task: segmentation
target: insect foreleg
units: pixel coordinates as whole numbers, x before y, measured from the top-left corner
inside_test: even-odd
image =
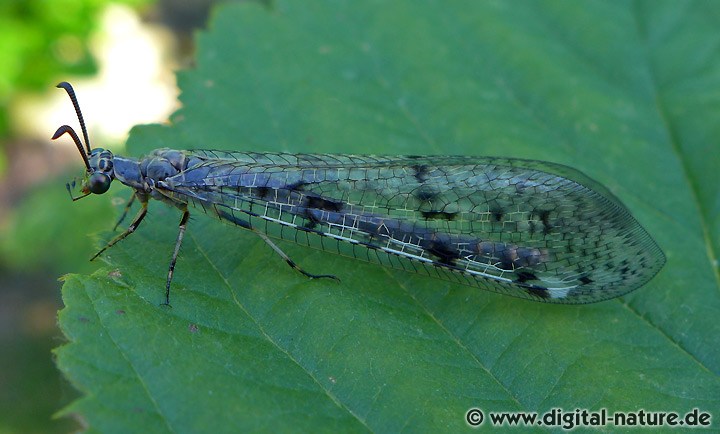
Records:
[[[142,206],[135,218],[128,228],[122,233],[117,236],[107,244],[90,259],[91,261],[95,259],[105,251],[117,243],[122,240],[135,231],[147,213],[147,201],[143,201]]]
[[[166,299],[164,305],[170,306],[169,300],[170,288],[171,283],[177,258],[184,235],[189,217],[189,212],[186,207],[183,211],[183,215],[179,224],[179,230],[176,242],[168,272],[166,284]]]

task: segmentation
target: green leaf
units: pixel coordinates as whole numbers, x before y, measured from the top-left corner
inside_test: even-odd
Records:
[[[130,154],[138,156],[156,147],[242,149],[260,151],[497,155],[548,160],[574,166],[608,186],[658,241],[669,261],[653,282],[625,297],[589,306],[559,306],[523,301],[282,243],[287,253],[310,272],[336,274],[343,281],[308,280],[294,271],[251,233],[225,226],[195,210],[176,269],[171,308],[162,308],[166,272],[180,216],[177,210],[155,203],[140,230],[105,254],[108,266],[91,276],[69,276],[59,321],[70,342],[57,350],[58,365],[86,396],[63,411],[79,413],[99,431],[287,431],[340,432],[457,431],[466,427],[465,412],[473,406],[488,411],[548,411],[554,408],[620,411],[709,411],[720,406],[719,290],[718,263],[720,220],[717,143],[720,138],[720,58],[714,55],[720,36],[720,4],[705,2],[420,2],[407,0],[390,2],[276,2],[271,9],[252,3],[217,8],[211,30],[198,36],[197,68],[178,74],[183,108],[172,117],[172,125],[137,127],[129,139]]]

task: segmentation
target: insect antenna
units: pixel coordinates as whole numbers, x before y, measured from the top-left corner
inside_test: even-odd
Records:
[[[89,138],[83,116],[76,96],[74,90],[71,85],[67,82],[61,82],[55,87],[60,88],[65,90],[69,96],[72,102],[78,118],[80,124],[87,150],[88,156],[91,152],[91,150]]]
[[[52,140],[55,140],[64,134],[68,133],[77,147],[83,159],[88,172],[89,173],[92,171],[88,160],[91,150],[88,135],[83,116],[78,103],[74,90],[70,84],[66,82],[61,82],[55,87],[64,89],[70,97],[80,124],[85,142],[85,150],[81,141],[74,129],[68,125],[64,125],[59,128],[52,137]]]
[[[59,127],[51,139],[55,140],[61,136],[66,133],[69,134],[79,150],[82,157],[84,161],[88,173],[92,172],[89,162],[88,157],[83,148],[83,146],[77,134],[71,126],[64,125]]]

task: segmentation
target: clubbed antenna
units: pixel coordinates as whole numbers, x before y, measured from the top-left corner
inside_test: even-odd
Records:
[[[88,135],[86,127],[82,113],[73,88],[68,82],[61,82],[55,87],[60,88],[65,90],[69,96],[72,102],[78,118],[80,124],[88,155],[91,153],[91,149]]]
[[[67,133],[69,134],[76,145],[84,161],[88,172],[92,171],[91,170],[88,159],[91,151],[88,135],[83,116],[78,103],[74,90],[70,84],[66,82],[61,82],[55,87],[64,89],[70,97],[80,124],[85,143],[85,149],[83,149],[83,145],[78,136],[72,127],[65,125],[61,126],[52,137],[52,141]]]
[[[55,133],[51,139],[55,140],[61,136],[66,133],[69,134],[79,150],[82,157],[86,166],[88,173],[92,172],[89,162],[88,157],[83,148],[83,146],[77,134],[72,127],[67,125],[63,125],[57,129]]]

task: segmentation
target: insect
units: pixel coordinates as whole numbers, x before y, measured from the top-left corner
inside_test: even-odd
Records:
[[[170,303],[170,288],[178,254],[192,207],[257,234],[293,268],[311,278],[337,278],[330,275],[315,275],[302,270],[270,238],[280,239],[399,269],[417,272],[499,293],[544,302],[574,304],[590,303],[621,296],[647,283],[663,266],[666,260],[660,248],[611,192],[575,169],[555,163],[507,158],[454,156],[386,156],[273,153],[159,149],[140,159],[118,156],[102,148],[91,149],[82,113],[72,86],[64,81],[57,86],[67,92],[74,106],[84,137],[84,146],[74,129],[63,124],[51,138],[55,139],[69,133],[84,161],[86,172],[80,186],[81,195],[73,197],[71,186],[67,186],[73,200],[106,192],[114,179],[134,190],[123,219],[135,198],[142,205],[129,227],[100,250],[93,259],[135,231],[145,216],[150,198],[176,207],[183,213],[166,280],[165,305]]]

